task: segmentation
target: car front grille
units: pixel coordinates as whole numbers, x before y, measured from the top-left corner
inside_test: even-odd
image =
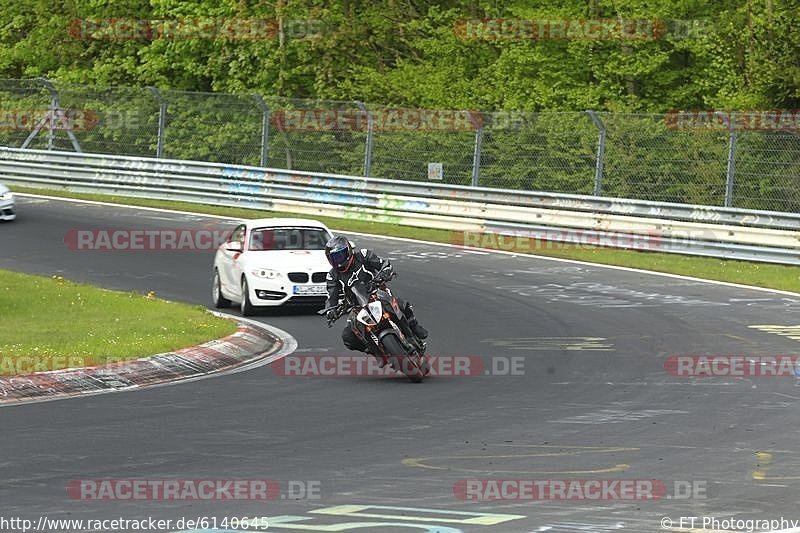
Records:
[[[312,282],[317,283],[321,283],[326,281],[326,279],[328,272],[314,272],[312,275]]]
[[[297,283],[307,283],[309,278],[308,273],[302,272],[289,272],[288,277],[292,282]]]

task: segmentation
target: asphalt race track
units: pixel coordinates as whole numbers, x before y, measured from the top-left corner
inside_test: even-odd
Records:
[[[756,355],[798,354],[800,331],[756,329],[752,325],[789,326],[800,324],[800,299],[773,293],[531,257],[484,253],[390,239],[355,237],[356,242],[392,259],[400,275],[392,287],[415,304],[419,318],[431,331],[429,353],[444,356],[477,356],[486,362],[488,374],[434,377],[420,385],[385,377],[314,378],[278,375],[271,367],[181,385],[0,409],[0,516],[29,518],[139,518],[272,517],[269,531],[481,531],[659,531],[662,518],[705,517],[752,519],[800,519],[797,500],[800,477],[798,430],[800,391],[793,377],[689,378],[666,373],[665,362],[673,354]],[[164,298],[209,306],[212,251],[77,251],[64,246],[64,236],[71,229],[131,229],[233,227],[224,221],[195,216],[19,197],[18,221],[0,225],[0,268],[65,277],[117,289],[151,291]],[[270,501],[86,501],[69,498],[66,487],[74,479],[267,479],[279,482],[282,496]],[[657,480],[667,491],[657,500],[583,499],[524,501],[464,501],[453,488],[479,479],[596,480]],[[343,355],[338,326],[329,330],[317,315],[300,312],[269,312],[256,317],[294,335],[301,355]],[[512,361],[519,365],[515,376],[503,371]]]

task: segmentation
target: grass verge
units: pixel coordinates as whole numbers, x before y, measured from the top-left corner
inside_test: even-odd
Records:
[[[520,253],[562,258],[669,273],[795,292],[800,292],[800,267],[794,266],[679,255],[660,252],[627,250],[602,247],[580,246],[554,246],[550,243],[531,240],[521,249]],[[182,202],[143,199],[55,190],[14,187],[16,192],[91,200],[130,205],[162,208],[188,212],[212,214],[240,218],[252,218],[276,216],[297,216],[296,214],[223,207]],[[347,219],[327,217],[315,217],[333,229],[454,244],[464,243],[463,236],[458,232],[447,230],[419,228],[368,220],[365,215],[358,215],[360,219]],[[499,245],[500,249],[509,249]]]
[[[66,280],[59,276],[49,278],[0,270],[0,307],[4,310],[0,328],[0,375],[10,375],[72,367],[87,366],[142,357],[195,345],[232,334],[238,329],[234,322],[211,315],[202,307],[169,302],[155,298],[151,292],[147,295],[107,290]]]

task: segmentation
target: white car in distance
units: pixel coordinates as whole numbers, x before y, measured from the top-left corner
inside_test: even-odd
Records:
[[[248,220],[238,225],[218,248],[215,255],[212,278],[212,296],[215,307],[220,308],[228,307],[232,301],[240,302],[242,316],[252,315],[258,307],[279,306],[286,304],[304,304],[322,308],[327,297],[326,277],[331,267],[324,253],[325,244],[333,236],[330,230],[320,222],[308,219],[276,218]]]
[[[0,183],[0,220],[9,221],[16,219],[16,211],[13,193],[8,188],[8,187]]]

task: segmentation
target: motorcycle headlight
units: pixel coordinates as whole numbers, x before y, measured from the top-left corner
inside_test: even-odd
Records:
[[[277,271],[269,269],[254,269],[250,272],[253,276],[264,279],[278,279],[281,277],[281,273]]]
[[[382,317],[383,312],[381,303],[377,301],[374,301],[369,303],[367,307],[370,314],[376,323],[380,321]]]
[[[368,326],[372,326],[376,323],[366,309],[361,309],[357,315],[357,320]]]
[[[7,200],[13,200],[13,193],[10,191],[0,194],[0,200],[6,201]]]
[[[383,309],[380,302],[374,301],[368,304],[365,308],[361,309],[357,315],[358,320],[367,325],[374,325],[381,321]]]

